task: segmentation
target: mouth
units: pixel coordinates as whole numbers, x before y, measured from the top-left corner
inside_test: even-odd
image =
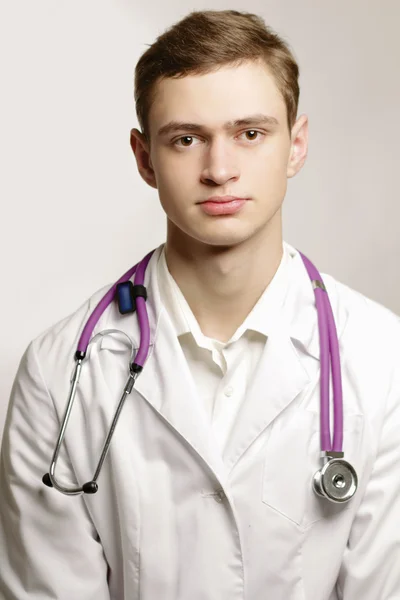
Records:
[[[213,196],[201,202],[201,204],[208,203],[208,202],[213,203],[226,203],[236,201],[244,201],[249,199],[249,198],[230,196]]]
[[[208,200],[200,203],[202,210],[207,214],[216,216],[221,215],[221,216],[234,214],[238,212],[246,204],[249,199],[243,198],[235,198],[231,200],[226,200],[225,197],[222,201],[220,198],[217,200]]]

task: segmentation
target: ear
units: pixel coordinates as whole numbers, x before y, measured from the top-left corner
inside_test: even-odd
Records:
[[[290,178],[297,174],[300,171],[304,164],[307,156],[308,148],[308,117],[305,115],[301,115],[292,127],[291,140],[291,146],[287,169],[287,177]]]
[[[130,133],[130,144],[136,159],[138,171],[145,182],[152,187],[157,188],[156,177],[151,160],[149,143],[143,134],[138,129],[132,129]]]

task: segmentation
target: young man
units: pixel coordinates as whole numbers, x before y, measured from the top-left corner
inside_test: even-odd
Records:
[[[143,132],[132,130],[131,143],[141,177],[157,190],[168,220],[167,239],[152,255],[145,274],[150,331],[150,353],[124,407],[94,494],[69,497],[42,485],[42,475],[48,471],[66,401],[76,345],[88,317],[106,290],[96,293],[82,308],[31,343],[24,355],[13,389],[3,443],[0,477],[0,595],[1,599],[116,600],[279,600],[393,600],[400,597],[400,395],[399,317],[327,275],[323,275],[339,338],[344,406],[344,457],[357,470],[358,488],[351,501],[336,504],[316,495],[311,483],[320,463],[320,344],[314,290],[299,252],[282,240],[282,207],[288,179],[301,170],[307,156],[308,122],[306,115],[297,118],[298,68],[287,46],[255,16],[233,11],[193,13],[164,34],[140,59],[136,72],[137,113]],[[130,354],[124,337],[114,334],[92,344],[84,365],[56,474],[63,486],[78,486],[92,477],[114,412],[116,400],[125,383]],[[136,313],[122,316],[114,303],[104,312],[93,334],[114,328],[127,334],[137,353],[141,335]],[[243,199],[222,206],[227,195]]]

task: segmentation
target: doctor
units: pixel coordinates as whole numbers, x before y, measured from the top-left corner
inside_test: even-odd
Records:
[[[3,441],[0,475],[0,599],[5,600],[266,600],[394,600],[400,597],[400,324],[398,316],[327,275],[323,275],[338,331],[342,371],[345,456],[358,472],[358,490],[346,504],[331,503],[313,493],[311,479],[320,465],[319,414],[320,350],[314,292],[298,250],[282,240],[282,207],[288,180],[301,170],[307,156],[308,122],[306,115],[297,118],[298,68],[288,47],[255,16],[234,11],[192,13],[157,39],[137,63],[135,83],[138,117],[144,133],[133,129],[130,142],[143,180],[156,189],[167,218],[167,240],[153,253],[145,274],[151,346],[144,368],[124,406],[94,495],[67,496],[42,484],[42,475],[48,471],[66,402],[76,346],[86,320],[108,287],[93,295],[80,309],[36,338],[24,353],[13,387]],[[115,301],[103,314],[93,333],[114,329],[123,332],[97,336],[90,345],[57,467],[57,478],[67,485],[80,485],[92,476],[127,373],[131,339],[136,353],[141,338],[136,313],[121,316]],[[230,195],[245,199],[229,205],[220,204]]]

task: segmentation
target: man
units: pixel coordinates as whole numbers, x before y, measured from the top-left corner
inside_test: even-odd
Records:
[[[288,599],[339,600],[392,600],[400,596],[400,404],[399,317],[329,276],[323,275],[340,342],[344,411],[344,456],[356,469],[359,487],[349,503],[332,503],[313,492],[312,479],[320,464],[320,351],[314,291],[299,253],[282,239],[282,207],[288,179],[299,173],[307,157],[308,116],[297,117],[297,67],[286,45],[255,16],[233,11],[193,13],[159,38],[138,63],[136,77],[137,114],[144,129],[131,131],[131,145],[143,180],[156,189],[167,216],[167,240],[153,254],[145,275],[150,331],[150,354],[124,407],[94,494],[69,497],[43,485],[64,410],[75,349],[84,324],[106,290],[99,291],[83,307],[32,342],[24,355],[14,384],[5,430],[0,475],[1,597],[8,600],[43,599],[240,600]],[[126,377],[130,354],[124,335],[96,337],[85,361],[56,476],[65,487],[80,485],[92,476]],[[104,312],[93,334],[116,328],[130,337],[136,353],[142,338],[136,313],[122,316],[114,303]],[[221,205],[228,195],[241,199]]]

